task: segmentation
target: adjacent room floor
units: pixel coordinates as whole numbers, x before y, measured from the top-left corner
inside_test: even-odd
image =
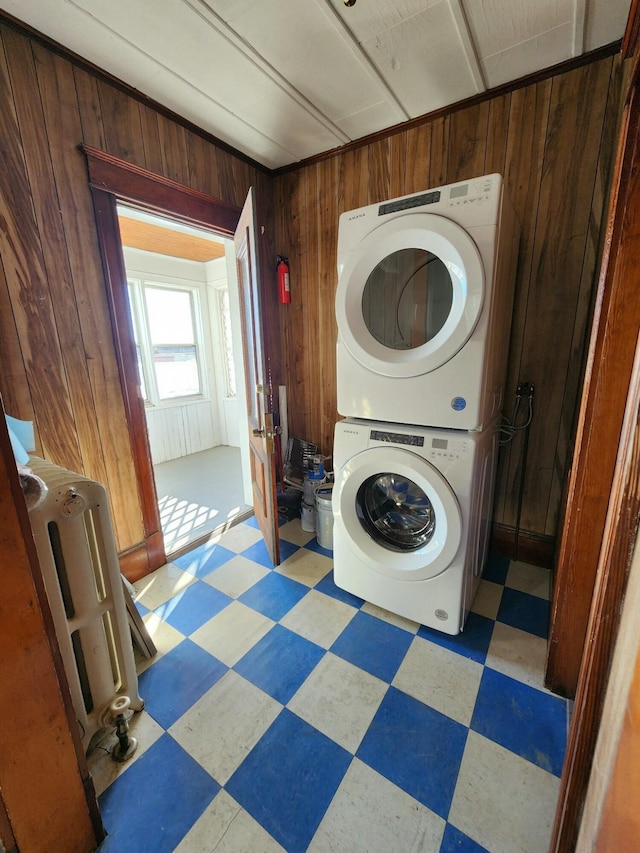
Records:
[[[283,564],[274,571],[252,517],[137,583],[137,604],[159,650],[156,658],[140,662],[140,692],[147,706],[130,721],[140,747],[125,766],[114,763],[106,750],[115,740],[112,734],[89,757],[107,835],[99,853],[293,851],[388,852],[473,851],[544,853],[548,848],[566,742],[567,703],[543,689],[550,573],[535,567],[491,557],[464,633],[452,638],[380,610],[337,588],[332,580],[332,557],[296,519],[281,526]]]
[[[228,527],[253,508],[244,503],[240,449],[233,446],[221,445],[210,449],[155,465],[154,470],[161,521],[167,555],[176,552],[219,529]]]

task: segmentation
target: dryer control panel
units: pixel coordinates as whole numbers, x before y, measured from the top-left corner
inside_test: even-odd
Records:
[[[439,460],[452,460],[461,458],[468,451],[468,442],[464,439],[451,439],[447,438],[433,437],[430,441],[430,445],[428,449],[428,458]]]

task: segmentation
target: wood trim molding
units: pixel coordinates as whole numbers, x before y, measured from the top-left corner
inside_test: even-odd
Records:
[[[231,237],[234,233],[240,210],[234,206],[177,182],[89,146],[82,144],[78,147],[86,156],[91,189],[112,193],[119,201],[128,202],[153,213],[164,213],[167,209],[167,197],[171,196],[171,217],[190,224],[210,228],[214,223],[218,233]]]

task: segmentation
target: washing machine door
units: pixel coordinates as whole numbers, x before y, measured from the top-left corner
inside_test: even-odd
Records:
[[[462,535],[461,513],[457,498],[444,476],[426,460],[411,451],[392,447],[367,449],[355,455],[337,472],[333,492],[334,523],[341,526],[352,548],[365,563],[383,575],[404,580],[421,580],[435,576],[448,568],[459,549]]]
[[[392,219],[381,224],[367,235],[350,254],[341,272],[336,293],[336,317],[341,339],[353,357],[371,371],[390,377],[414,377],[433,371],[453,357],[469,339],[481,315],[485,286],[485,277],[481,256],[473,240],[463,228],[448,219],[434,214],[414,213]]]

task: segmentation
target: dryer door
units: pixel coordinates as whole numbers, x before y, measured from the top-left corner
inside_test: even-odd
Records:
[[[455,355],[469,339],[481,315],[485,282],[482,259],[476,245],[466,231],[454,222],[433,214],[413,213],[387,221],[368,234],[349,256],[341,273],[336,293],[336,315],[339,332],[345,346],[356,360],[371,371],[390,377],[409,377],[422,375],[438,368]]]
[[[462,524],[458,500],[443,475],[423,458],[407,450],[386,447],[368,449],[352,457],[337,473],[333,491],[334,524],[342,526],[352,546],[371,568],[386,576],[406,580],[420,580],[432,577],[447,569],[457,552],[461,542]]]

